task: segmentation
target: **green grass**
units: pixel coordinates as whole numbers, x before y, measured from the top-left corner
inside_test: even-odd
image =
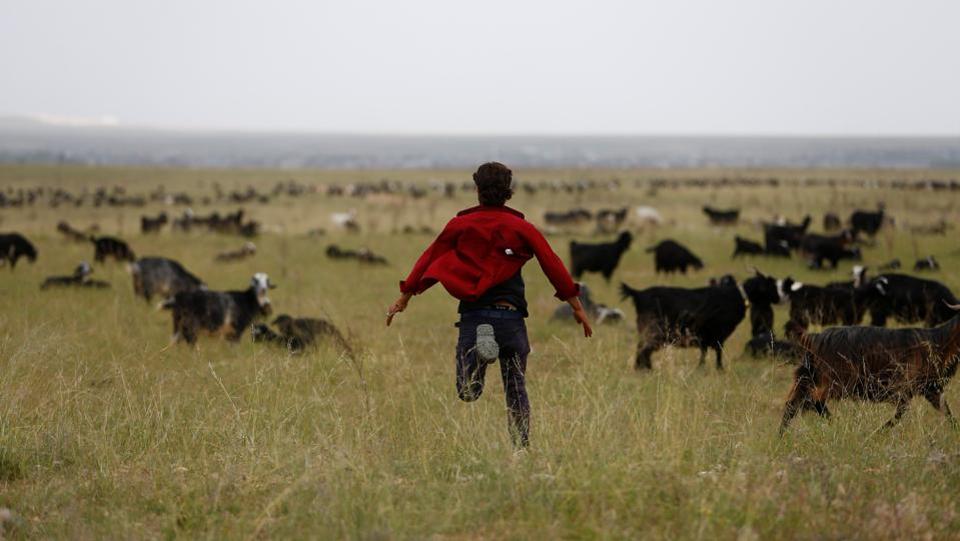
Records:
[[[441,226],[454,210],[473,204],[469,193],[411,201],[402,198],[332,199],[318,195],[244,207],[267,226],[254,259],[231,265],[214,264],[214,253],[239,246],[241,240],[201,234],[142,237],[136,230],[140,209],[35,209],[0,210],[0,229],[26,232],[41,250],[38,263],[0,272],[0,505],[17,514],[12,536],[47,538],[497,538],[907,539],[960,537],[960,435],[919,399],[897,429],[875,432],[893,412],[891,405],[836,403],[830,423],[808,415],[797,420],[782,440],[775,435],[792,368],[741,355],[750,328],[745,321],[727,344],[726,373],[696,367],[697,350],[665,349],[654,356],[654,371],[636,374],[631,365],[636,340],[631,307],[617,300],[616,283],[695,285],[729,271],[743,278],[752,263],[773,274],[818,283],[847,277],[849,263],[836,272],[811,273],[797,261],[730,261],[733,233],[760,238],[755,222],[779,211],[794,219],[809,211],[818,222],[826,209],[844,213],[884,201],[899,225],[866,251],[867,263],[936,254],[945,270],[934,276],[960,292],[956,230],[946,237],[914,237],[905,225],[958,219],[957,195],[853,188],[691,189],[650,193],[641,182],[654,176],[755,176],[855,178],[956,177],[956,172],[808,171],[518,171],[519,180],[620,178],[624,189],[575,195],[518,195],[512,203],[537,222],[545,209],[643,204],[658,207],[669,224],[642,230],[611,284],[589,277],[597,299],[626,309],[630,324],[603,327],[588,341],[572,327],[547,321],[557,302],[534,262],[526,267],[532,344],[527,381],[533,408],[532,449],[518,456],[509,445],[502,387],[494,369],[482,400],[468,405],[457,400],[454,386],[455,304],[438,286],[414,301],[389,330],[383,326],[385,308],[397,295],[397,284],[431,237],[390,234],[400,224]],[[59,219],[124,235],[138,254],[174,257],[219,289],[244,288],[253,272],[266,271],[279,286],[271,295],[277,312],[328,317],[348,333],[362,351],[350,360],[330,346],[296,357],[243,340],[238,344],[202,339],[198,347],[169,346],[170,315],[134,297],[128,274],[119,264],[98,265],[94,276],[112,282],[111,291],[38,292],[43,276],[66,273],[93,253],[90,246],[63,242],[53,230]],[[316,172],[66,168],[0,166],[0,187],[39,185],[78,187],[122,183],[134,192],[165,186],[207,193],[215,181],[227,188],[255,183],[265,189],[288,177],[316,184],[385,178],[417,181],[469,179],[466,171]],[[655,277],[645,246],[665,237],[676,238],[704,257],[707,270],[685,277]],[[392,266],[377,269],[328,260],[322,253],[329,241],[353,248],[365,245],[387,256]],[[308,239],[306,230],[329,226],[328,214],[356,207],[365,232]],[[745,222],[736,228],[712,229],[698,210],[703,203],[744,207]],[[571,235],[555,235],[550,238],[563,258]],[[957,384],[948,387],[947,400],[960,405]],[[777,309],[778,328],[786,313]]]

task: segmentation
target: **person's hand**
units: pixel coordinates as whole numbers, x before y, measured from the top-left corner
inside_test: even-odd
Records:
[[[395,315],[405,310],[412,295],[405,293],[388,308],[387,315],[386,326],[390,326]]]
[[[575,309],[573,313],[575,319],[583,328],[584,336],[588,338],[592,336],[593,332],[587,315],[582,306],[579,310]]]
[[[588,338],[592,336],[593,332],[588,317],[580,300],[579,297],[573,297],[567,300],[573,310],[574,319],[583,327],[584,332],[584,336]]]

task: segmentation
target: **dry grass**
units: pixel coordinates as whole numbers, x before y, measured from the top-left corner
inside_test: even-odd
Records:
[[[42,208],[0,211],[0,229],[25,231],[39,246],[40,261],[0,273],[0,506],[16,513],[6,529],[15,536],[51,538],[492,538],[849,538],[882,539],[955,538],[960,534],[960,437],[930,408],[918,400],[900,427],[886,434],[873,431],[893,413],[889,405],[836,403],[832,422],[805,415],[782,441],[775,436],[791,368],[740,355],[749,329],[745,322],[727,344],[729,369],[724,374],[696,367],[697,351],[668,349],[655,356],[653,372],[635,374],[630,365],[636,337],[631,324],[603,328],[588,342],[571,327],[546,321],[556,302],[534,263],[525,270],[532,313],[529,387],[533,408],[533,448],[517,456],[509,446],[500,378],[490,377],[484,399],[468,405],[455,399],[453,371],[455,305],[439,287],[416,299],[390,330],[383,328],[384,309],[396,295],[396,284],[430,237],[390,235],[391,228],[408,223],[439,228],[454,209],[472,204],[468,193],[454,200],[377,197],[366,201],[310,196],[245,207],[268,226],[253,259],[233,265],[214,264],[214,253],[241,245],[241,240],[207,235],[143,237],[136,230],[139,210]],[[729,261],[734,231],[756,239],[760,235],[749,222],[733,229],[710,229],[698,209],[703,203],[744,207],[747,222],[781,212],[791,217],[872,206],[882,199],[901,223],[959,222],[956,195],[860,189],[690,190],[650,192],[632,183],[656,175],[736,176],[736,171],[521,171],[521,179],[621,178],[625,188],[584,195],[518,195],[514,204],[536,220],[544,209],[646,204],[658,207],[671,224],[643,231],[615,277],[638,287],[660,283],[695,285],[724,272],[746,275],[745,263]],[[62,217],[81,227],[97,221],[105,232],[123,234],[140,255],[160,254],[178,259],[218,289],[243,288],[253,271],[267,271],[280,286],[272,295],[277,312],[327,316],[351,334],[364,350],[354,361],[327,347],[294,357],[244,340],[236,346],[206,339],[197,348],[169,347],[170,316],[133,297],[129,278],[120,264],[101,265],[94,276],[113,282],[111,291],[38,292],[43,275],[66,273],[93,249],[58,239],[52,226]],[[380,178],[463,181],[464,172],[296,172],[0,167],[0,187],[42,184],[76,187],[122,182],[134,191],[158,185],[208,192],[212,183],[264,186],[289,177],[312,183]],[[945,270],[935,276],[960,292],[956,237],[914,237],[898,228],[865,253],[869,263],[936,253]],[[678,238],[703,256],[709,268],[698,275],[657,279],[643,247],[664,236]],[[387,256],[392,266],[372,269],[323,257],[328,241],[355,248],[364,244]],[[328,226],[328,213],[356,207],[366,232],[308,240],[305,230]],[[795,261],[756,261],[766,272],[817,282],[841,279],[847,270],[812,274]],[[928,172],[760,172],[750,175],[864,177],[933,175]],[[616,300],[615,285],[591,278],[597,299],[631,309]],[[556,236],[553,243],[563,256],[569,236]],[[960,404],[956,383],[946,398]]]

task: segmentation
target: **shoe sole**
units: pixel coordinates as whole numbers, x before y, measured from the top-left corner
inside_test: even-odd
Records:
[[[479,359],[484,362],[491,363],[497,360],[499,356],[499,346],[495,339],[493,326],[489,324],[479,324],[476,329],[476,351]]]

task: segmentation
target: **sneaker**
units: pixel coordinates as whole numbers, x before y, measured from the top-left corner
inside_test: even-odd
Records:
[[[477,326],[476,331],[476,352],[479,360],[488,364],[496,361],[499,356],[499,347],[495,339],[493,325],[485,323]]]

